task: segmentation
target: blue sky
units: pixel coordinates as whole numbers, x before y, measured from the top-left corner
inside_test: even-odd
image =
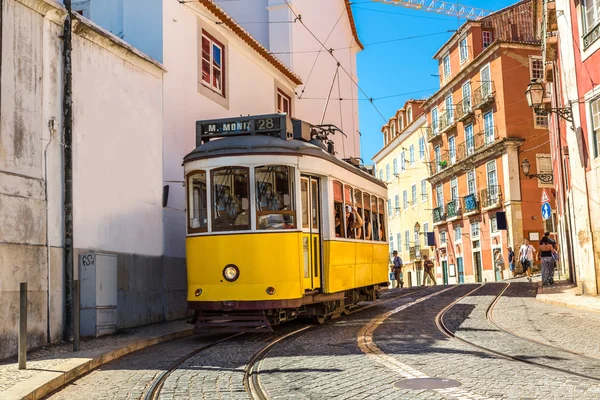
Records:
[[[372,1],[357,0],[353,2],[352,8],[361,42],[365,45],[365,49],[358,53],[358,83],[368,96],[375,99],[381,97],[405,93],[409,94],[374,101],[375,105],[387,121],[409,98],[425,99],[439,88],[439,78],[431,74],[437,74],[437,62],[431,58],[435,53],[452,34],[449,30],[456,30],[459,23],[457,18],[438,13],[421,11]],[[363,100],[359,102],[359,119],[361,136],[361,156],[365,164],[373,164],[371,158],[383,147],[383,139],[380,130],[385,121],[368,101]],[[488,10],[497,10],[516,2],[516,0],[481,0],[469,2],[469,5]],[[423,35],[429,36],[382,44],[368,44],[383,41]]]

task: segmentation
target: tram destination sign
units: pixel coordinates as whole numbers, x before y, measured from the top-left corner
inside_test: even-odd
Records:
[[[286,139],[288,131],[292,132],[292,124],[287,114],[267,114],[269,115],[244,116],[232,118],[197,121],[196,126],[196,141],[197,147],[213,138],[219,138],[232,136],[255,135],[269,135],[276,136]]]

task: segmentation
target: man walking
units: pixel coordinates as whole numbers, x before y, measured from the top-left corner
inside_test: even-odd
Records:
[[[527,275],[529,283],[532,281],[532,268],[535,257],[536,249],[530,244],[528,239],[524,239],[524,243],[520,248],[519,255],[519,259],[523,267],[524,271]]]
[[[434,267],[434,263],[429,259],[427,255],[422,256],[423,260],[424,272],[423,282],[422,286],[425,286],[426,284],[427,277],[429,276],[433,283],[433,285],[437,285],[433,271]]]
[[[515,277],[516,275],[515,264],[515,259],[514,261],[515,255],[513,249],[509,245],[508,250],[508,256],[509,268],[511,272],[512,277]]]
[[[402,272],[403,264],[402,260],[398,255],[398,253],[395,249],[393,252],[393,266],[392,266],[395,279],[397,283],[396,288],[400,287],[401,288],[403,287]]]

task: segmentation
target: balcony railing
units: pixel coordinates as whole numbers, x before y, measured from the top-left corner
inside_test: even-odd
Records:
[[[497,185],[492,185],[481,191],[481,200],[483,208],[499,207],[502,202],[502,198],[501,187]]]
[[[455,105],[454,112],[456,121],[462,121],[466,119],[468,117],[473,115],[473,110],[471,106],[471,100],[470,98],[466,98],[462,100],[462,101]]]
[[[479,201],[476,193],[473,193],[468,195],[463,198],[464,209],[464,213],[466,214],[471,213],[475,213],[479,211]]]
[[[486,82],[482,82],[481,86],[474,90],[473,95],[473,108],[476,109],[480,108],[489,103],[493,101],[495,96],[495,87],[493,81],[488,81]]]
[[[455,126],[456,122],[454,118],[454,113],[452,109],[450,109],[443,113],[439,116],[439,129],[440,133],[442,133],[450,129],[451,127]]]
[[[439,129],[439,121],[438,123],[429,125],[426,129],[428,142],[429,142],[435,138],[440,136],[441,133]]]
[[[457,147],[456,154],[456,158],[457,162],[460,161],[473,154],[478,150],[482,148],[490,145],[496,142],[499,138],[496,128],[492,126],[487,128],[484,132],[481,132],[469,138],[464,142],[460,143]]]
[[[409,252],[410,260],[412,261],[419,260],[421,259],[420,246],[421,245],[414,245],[416,246],[412,246],[409,248]]]
[[[429,164],[430,174],[431,175],[433,175],[441,171],[446,168],[450,165],[450,157],[448,152],[444,151],[445,152],[441,153],[439,157],[435,157],[434,161]]]
[[[446,207],[447,213],[446,211],[446,216],[448,219],[461,216],[461,211],[460,204],[459,200],[453,200],[449,202],[448,202]]]
[[[444,209],[443,205],[433,209],[432,213],[433,223],[441,222],[441,221],[445,220]]]

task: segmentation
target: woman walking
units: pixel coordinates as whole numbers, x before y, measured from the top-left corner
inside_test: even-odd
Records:
[[[554,280],[553,278],[556,260],[553,257],[554,245],[548,237],[546,235],[540,240],[539,253],[541,259],[542,279],[542,283],[544,286],[549,285],[554,285]]]

